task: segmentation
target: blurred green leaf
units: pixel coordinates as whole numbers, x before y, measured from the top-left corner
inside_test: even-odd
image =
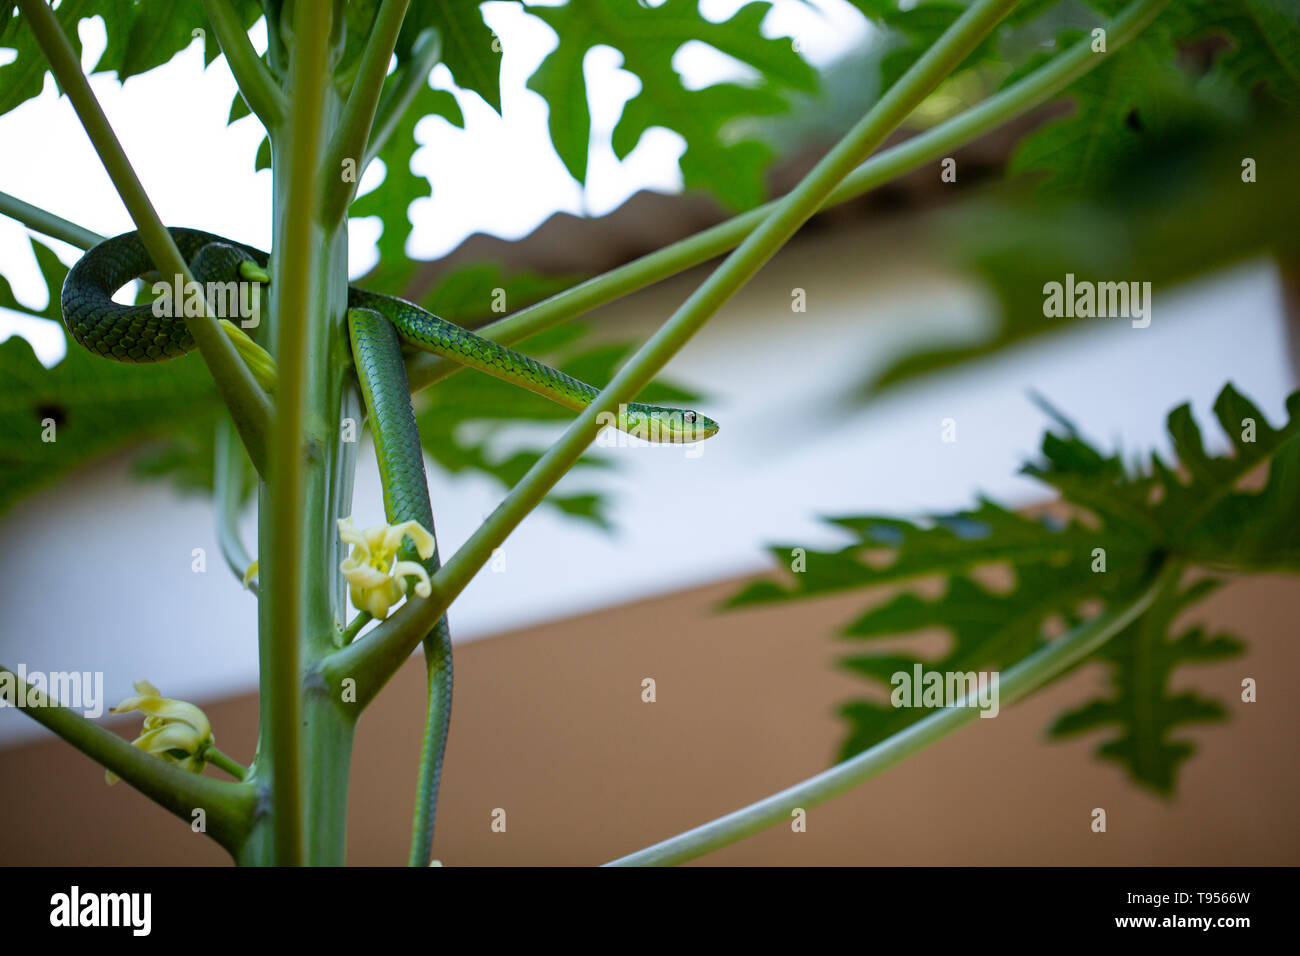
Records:
[[[645,7],[627,0],[593,0],[556,7],[531,7],[527,11],[547,23],[559,36],[558,46],[543,61],[527,85],[546,99],[550,108],[549,127],[554,146],[571,175],[581,183],[586,180],[591,126],[584,62],[587,52],[596,46],[609,46],[623,54],[623,68],[639,77],[642,89],[626,104],[611,138],[618,159],[626,158],[651,126],[665,126],[681,134],[687,144],[680,163],[686,187],[708,190],[732,208],[749,208],[766,198],[762,175],[773,154],[770,148],[737,121],[788,111],[790,91],[816,91],[816,74],[785,39],[763,37],[759,28],[771,4],[764,2],[748,3],[723,23],[710,22],[700,14],[696,0],[670,0],[657,7]],[[758,72],[755,84],[720,83],[697,90],[687,90],[672,63],[675,53],[688,41],[702,42]]]
[[[550,276],[528,271],[517,272],[507,275],[499,264],[494,262],[477,262],[462,266],[444,275],[423,299],[423,306],[438,315],[463,326],[470,327],[532,305],[581,281],[579,276]]]
[[[1172,5],[1171,16],[1178,19],[1175,35],[1184,40],[1218,36],[1227,42],[1229,48],[1216,58],[1213,72],[1241,91],[1260,95],[1275,102],[1293,105],[1300,103],[1300,6],[1293,0],[1186,0]]]
[[[209,28],[202,0],[176,0],[163,10],[147,0],[62,0],[54,12],[78,56],[82,49],[76,25],[84,18],[101,17],[107,34],[107,45],[91,73],[113,72],[121,82],[165,64],[193,42],[195,28],[204,30],[205,63],[210,63],[221,51]],[[41,93],[47,69],[46,59],[20,14],[11,15],[13,4],[8,4],[0,17],[0,46],[15,50],[16,60],[0,67],[0,115]],[[253,0],[231,0],[239,20],[249,29],[261,18],[260,5]]]
[[[1288,0],[1190,0],[1169,4],[1153,24],[1070,88],[1067,95],[1076,108],[1070,116],[1048,123],[1025,138],[1012,161],[1011,172],[1043,171],[1043,187],[1058,193],[1103,187],[1115,178],[1115,169],[1133,167],[1152,143],[1193,126],[1215,123],[1231,109],[1246,110],[1252,101],[1294,103],[1300,95],[1300,7]],[[1203,72],[1179,54],[1188,44],[1209,37],[1224,39],[1227,47],[1215,55],[1209,71]],[[1101,4],[1113,13],[1118,3]]]
[[[1300,391],[1288,399],[1289,422],[1276,429],[1230,383],[1217,398],[1214,411],[1233,451],[1228,456],[1207,453],[1187,405],[1172,410],[1167,421],[1182,475],[1154,454],[1146,471],[1129,470],[1118,454],[1104,455],[1057,415],[1062,431],[1045,434],[1041,460],[1024,471],[1059,492],[1075,516],[1065,522],[1013,513],[985,499],[974,509],[918,523],[880,515],[837,518],[831,523],[854,538],[848,546],[830,553],[784,545],[771,549],[776,561],[797,571],[784,581],[755,581],[730,600],[731,607],[767,604],[892,585],[904,589],[866,611],[842,631],[847,638],[867,642],[937,631],[946,632],[950,641],[940,656],[923,658],[910,651],[866,652],[843,659],[842,665],[885,690],[894,675],[920,664],[927,670],[961,672],[1005,669],[1063,631],[1132,596],[1159,562],[1170,560],[1223,572],[1300,570]],[[1168,637],[1175,615],[1210,592],[1209,583],[1165,595],[1096,657],[1114,668],[1115,696],[1062,717],[1056,733],[1074,732],[1119,722],[1122,737],[1103,746],[1102,754],[1124,764],[1135,781],[1163,792],[1171,788],[1176,764],[1190,753],[1190,744],[1167,742],[1169,731],[1190,720],[1215,718],[1218,707],[1183,695],[1169,697],[1169,678],[1177,664],[1237,654],[1238,644],[1229,638],[1206,639],[1198,630]],[[848,702],[841,711],[851,725],[840,758],[860,752],[924,716],[924,709],[891,707],[877,698]],[[1262,491],[1244,490],[1240,480],[1266,462],[1271,470]],[[941,595],[930,600],[917,590],[937,578],[944,584]]]
[[[9,508],[16,499],[98,458],[150,438],[170,436],[205,419],[212,428],[222,408],[201,359],[194,355],[155,365],[135,366],[104,360],[69,340],[67,356],[51,369],[44,369],[25,340],[14,336],[0,344],[0,480],[0,511]]]
[[[1025,473],[1057,489],[1067,499],[1090,509],[1109,525],[1139,528],[1151,537],[1150,548],[1164,550],[1202,566],[1240,571],[1300,570],[1300,438],[1300,393],[1293,394],[1287,402],[1290,419],[1284,427],[1274,430],[1257,407],[1228,384],[1213,405],[1216,417],[1234,452],[1230,457],[1207,453],[1199,429],[1187,404],[1172,410],[1166,425],[1174,446],[1175,460],[1167,463],[1153,453],[1150,471],[1141,475],[1127,474],[1118,456],[1104,459],[1076,435],[1046,435],[1043,446],[1046,463],[1026,466]],[[1237,485],[1254,469],[1268,462],[1269,478],[1261,491],[1242,490]],[[1188,473],[1185,481],[1174,468]]]
[[[1185,588],[1174,582],[1160,592],[1148,611],[1108,643],[1096,655],[1110,670],[1111,691],[1108,696],[1094,699],[1061,715],[1050,727],[1050,736],[1060,739],[1106,728],[1117,728],[1118,734],[1097,747],[1097,756],[1123,765],[1136,781],[1164,795],[1173,791],[1179,766],[1195,753],[1192,741],[1169,739],[1174,730],[1191,724],[1223,721],[1227,715],[1221,704],[1190,691],[1173,694],[1171,687],[1174,672],[1181,667],[1231,658],[1242,654],[1244,645],[1229,634],[1208,635],[1198,626],[1176,634],[1174,621],[1183,610],[1210,594],[1221,582],[1205,578]]]
[[[107,454],[149,441],[152,450],[137,466],[142,474],[173,476],[181,488],[211,488],[212,440],[216,421],[225,411],[198,355],[151,365],[130,365],[105,360],[76,345],[65,333],[66,357],[49,370],[42,366],[28,343],[16,334],[0,344],[0,512],[23,496]],[[17,301],[7,281],[0,276],[0,306],[29,316],[63,322],[58,298],[67,269],[48,246],[33,239],[31,243],[50,301],[40,310]],[[143,288],[137,301],[147,301],[149,291]]]
[[[1109,167],[1105,184],[1092,190],[1039,193],[1015,182],[939,215],[933,225],[957,263],[986,281],[1001,307],[990,333],[975,343],[930,342],[902,353],[881,370],[875,370],[856,388],[859,401],[909,379],[983,357],[1030,338],[1057,331],[1076,322],[1126,322],[1123,318],[1086,319],[1044,315],[1045,286],[1074,274],[1076,282],[1150,281],[1155,293],[1192,277],[1257,256],[1293,257],[1300,244],[1293,211],[1300,207],[1300,182],[1288,172],[1300,147],[1300,122],[1259,120],[1246,127],[1226,122],[1216,125],[1203,115],[1197,124],[1145,141],[1134,149],[1132,161]],[[1258,174],[1254,182],[1243,181],[1243,160],[1251,159]],[[1166,313],[1152,309],[1152,322],[1162,322]]]
[[[0,116],[28,100],[40,94],[47,71],[47,63],[34,35],[25,23],[21,15],[13,14],[0,31],[0,48],[9,48],[15,51],[16,59],[0,68]],[[103,17],[110,38],[129,32],[128,8],[103,0],[66,0],[54,11],[75,52],[80,56],[81,46],[77,26],[81,19],[97,15]]]
[[[209,65],[221,52],[215,33],[210,29],[202,0],[179,0],[168,5],[165,15],[161,15],[157,5],[149,0],[127,0],[113,5],[129,29],[109,32],[109,41],[95,68],[95,72],[113,70],[123,82],[132,75],[140,74],[169,62],[176,53],[187,48],[194,38],[194,30],[201,30],[204,44],[204,62]],[[248,31],[262,18],[262,10],[257,0],[231,0],[230,4],[243,28]]]
[[[1010,173],[1044,170],[1043,187],[1059,193],[1083,190],[1111,177],[1117,167],[1131,165],[1141,158],[1143,147],[1197,109],[1191,78],[1173,64],[1171,47],[1144,33],[1113,55],[1112,61],[1091,72],[1070,87],[1076,110],[1068,117],[1053,121],[1026,137],[1012,157]]]
[[[214,467],[216,448],[216,426],[219,418],[226,416],[225,409],[214,402],[211,415],[204,414],[180,423],[165,435],[147,438],[133,462],[133,472],[141,478],[169,480],[176,489],[183,493],[210,494],[214,487]],[[246,472],[242,497],[246,497],[256,489],[257,475],[245,458]]]
[[[36,318],[44,318],[62,322],[62,315],[59,298],[63,280],[68,270],[50,247],[38,240],[29,237],[30,246],[35,257],[41,276],[45,283],[48,297],[47,305],[39,310],[19,302],[13,294],[11,286],[5,277],[0,274],[0,306]]]
[[[347,88],[355,77],[356,70],[373,29],[374,22],[380,7],[380,0],[350,0],[336,6],[336,10],[342,13],[344,46],[338,62],[344,67],[337,73],[343,76],[347,81],[343,88]]]
[[[1293,255],[1298,241],[1293,212],[1300,204],[1300,183],[1287,173],[1300,146],[1300,127],[1293,106],[1300,96],[1300,5],[1280,0],[1190,0],[1169,4],[1147,29],[1065,92],[1073,111],[1041,125],[1022,139],[1011,157],[1007,184],[941,217],[936,231],[956,253],[957,262],[989,281],[1002,310],[994,332],[978,342],[928,344],[904,353],[860,385],[857,398],[867,398],[885,387],[980,357],[1078,320],[1043,315],[1043,286],[1072,273],[1081,281],[1149,281],[1158,288],[1248,257],[1263,254]],[[1055,46],[1079,40],[1079,16],[1069,16]],[[1099,14],[1112,15],[1126,4],[1120,0],[1092,0]],[[1243,159],[1251,158],[1260,172],[1254,181],[1244,182]],[[889,0],[859,4],[893,9]]]
[[[442,61],[449,69],[457,86],[480,95],[496,112],[501,113],[500,70],[502,52],[500,41],[483,20],[480,2],[460,0],[421,0],[410,5],[396,49],[400,60],[404,52],[409,52],[419,34],[425,29],[436,28],[442,37]]]

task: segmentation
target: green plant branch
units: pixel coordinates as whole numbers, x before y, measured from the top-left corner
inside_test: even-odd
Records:
[[[346,646],[352,643],[360,632],[374,617],[368,612],[360,610],[342,631],[338,642],[338,646]]]
[[[50,7],[42,0],[18,0],[25,19],[76,112],[95,149],[134,222],[153,263],[163,275],[181,275],[186,283],[195,281],[171,236],[160,220],[82,72],[79,60]],[[223,330],[204,305],[203,315],[183,318],[195,340],[253,462],[260,472],[265,464],[265,440],[269,428],[270,402]]]
[[[969,53],[1016,4],[1019,0],[976,0],[772,211],[624,366],[547,452],[541,457],[472,536],[432,578],[432,596],[410,601],[363,640],[335,652],[327,662],[327,673],[334,678],[352,677],[356,682],[358,702],[367,702],[395,671],[502,542],[577,461],[599,431],[605,416],[618,405],[632,400],[719,308],[760,269],[825,201],[834,189]]]
[[[222,781],[187,772],[137,748],[104,727],[53,701],[44,693],[19,680],[8,668],[0,666],[0,675],[4,675],[10,692],[3,695],[7,705],[16,706],[19,683],[25,688],[25,703],[20,710],[185,822],[193,824],[195,810],[202,809],[206,817],[206,833],[233,854],[250,828],[256,804],[255,790],[247,784]]]
[[[214,745],[209,745],[204,752],[203,757],[207,762],[231,775],[240,781],[244,781],[248,774],[248,769],[228,756]]]
[[[240,537],[237,521],[243,498],[243,451],[234,439],[231,423],[223,418],[217,425],[214,467],[214,499],[217,515],[217,533],[219,546],[226,561],[237,580],[243,583],[253,562]],[[257,595],[259,585],[255,578],[248,581],[247,588]]]
[[[203,0],[208,19],[242,95],[253,113],[257,115],[267,129],[277,128],[284,120],[287,108],[285,96],[267,67],[255,51],[244,28],[228,0]],[[268,18],[268,41],[273,28]]]
[[[363,160],[390,61],[410,0],[383,0],[378,11],[360,61],[358,72],[337,127],[326,151],[321,174],[321,182],[329,184],[323,192],[323,216],[328,222],[343,215],[354,194],[364,168]],[[350,159],[355,165],[351,178],[342,176],[342,164]]]
[[[308,450],[304,425],[309,373],[309,325],[325,318],[313,315],[313,283],[321,279],[313,249],[321,242],[315,214],[324,109],[324,91],[329,79],[327,59],[332,20],[332,4],[297,3],[294,9],[294,41],[290,51],[292,105],[288,135],[288,165],[274,286],[277,295],[275,353],[279,375],[276,413],[273,420],[268,489],[270,514],[259,572],[263,600],[270,595],[262,620],[263,670],[260,691],[267,701],[275,863],[299,866],[304,860],[301,656],[304,648],[304,599],[306,592],[306,561],[299,544],[304,540]]]
[[[1084,39],[1016,83],[942,123],[870,158],[846,178],[821,207],[826,208],[854,199],[930,161],[943,157],[999,126],[1039,106],[1102,63],[1151,22],[1169,0],[1136,0],[1107,25],[1107,53],[1093,53],[1090,39]],[[478,333],[505,346],[513,344],[732,250],[764,221],[783,200],[768,203],[576,285],[545,300],[478,329]],[[422,389],[464,368],[447,358],[421,352],[408,358],[407,369],[412,391]]]
[[[611,866],[665,866],[686,862],[790,819],[794,808],[807,810],[849,790],[966,725],[977,721],[981,711],[973,693],[959,704],[941,709],[854,757],[797,784],[725,816],[607,864]],[[1171,562],[1162,567],[1131,601],[1117,608],[1111,608],[1034,653],[1000,675],[998,691],[999,707],[1006,707],[1027,696],[1094,652],[1144,613],[1164,588],[1176,586],[1183,565]]]
[[[437,30],[430,29],[423,32],[413,45],[410,58],[399,70],[394,82],[381,98],[368,142],[358,172],[358,177],[384,146],[424,85],[428,82],[429,74],[441,57],[441,37]]]
[[[84,250],[103,241],[103,237],[87,229],[6,193],[0,192],[0,213],[5,215],[42,234],[68,243]]]

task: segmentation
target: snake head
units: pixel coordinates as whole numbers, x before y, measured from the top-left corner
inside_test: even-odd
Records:
[[[265,274],[246,251],[232,244],[216,242],[202,246],[190,261],[191,272],[201,284],[209,281],[224,282],[237,281],[241,279],[260,282],[260,280],[245,275],[246,263],[250,264],[255,270]]]
[[[693,443],[709,438],[719,430],[718,423],[698,412],[691,410],[634,404],[627,407],[624,430],[635,436],[654,442],[677,443]]]
[[[681,410],[674,418],[674,427],[680,437],[676,437],[671,440],[686,443],[691,443],[701,441],[715,435],[719,429],[718,423],[712,419],[694,410]]]

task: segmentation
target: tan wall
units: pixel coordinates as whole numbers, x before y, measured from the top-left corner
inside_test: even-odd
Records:
[[[838,597],[810,604],[718,614],[713,609],[735,584],[635,604],[464,646],[458,650],[455,710],[438,831],[437,855],[448,865],[595,864],[705,821],[826,767],[842,732],[833,709],[863,685],[830,666],[846,646],[829,635],[860,609],[862,599]],[[982,720],[848,794],[810,812],[806,834],[777,828],[706,858],[716,864],[1300,864],[1299,782],[1295,741],[1300,699],[1290,691],[1300,660],[1293,609],[1300,603],[1300,583],[1277,578],[1238,582],[1209,600],[1198,617],[1248,638],[1248,657],[1182,672],[1178,679],[1228,702],[1231,722],[1190,731],[1202,748],[1184,770],[1176,798],[1165,801],[1134,789],[1117,770],[1090,757],[1094,739],[1049,745],[1043,730],[1054,714],[1083,698],[1101,674],[1087,669],[994,720]],[[0,753],[0,861],[9,864],[138,864],[222,863],[224,853],[122,784],[108,789],[94,764],[55,740]],[[422,715],[423,669],[412,660],[361,724],[354,763],[348,861],[357,864],[393,864],[404,860]],[[254,737],[255,699],[251,695],[208,706],[222,748],[246,761]],[[1247,674],[1259,680],[1259,703],[1237,703],[1239,680]],[[1109,833],[1090,833],[1089,814],[1098,805],[1109,812]],[[496,806],[507,809],[508,832],[491,833],[490,814]],[[641,703],[640,680],[656,678],[658,702]]]

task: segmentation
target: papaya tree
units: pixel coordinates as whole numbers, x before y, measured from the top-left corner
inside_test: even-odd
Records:
[[[578,520],[606,521],[600,496],[552,493],[607,426],[653,441],[707,441],[719,428],[689,390],[657,378],[668,361],[817,213],[923,170],[950,184],[955,153],[999,128],[1024,129],[990,197],[954,216],[949,233],[964,264],[989,282],[1002,306],[1001,325],[979,344],[946,342],[909,354],[865,383],[858,397],[1059,328],[1091,313],[1043,307],[1048,284],[1138,275],[1158,288],[1229,261],[1264,253],[1293,269],[1295,188],[1287,173],[1298,142],[1300,16],[1292,0],[852,0],[883,40],[871,64],[879,90],[788,193],[769,199],[767,177],[782,150],[764,133],[826,93],[827,79],[790,40],[764,30],[769,2],[751,2],[714,21],[692,0],[595,0],[525,8],[558,37],[527,83],[547,104],[553,149],[575,181],[588,179],[593,125],[584,62],[592,48],[613,47],[642,86],[623,108],[609,141],[621,159],[657,126],[682,137],[681,182],[727,209],[731,218],[605,272],[579,276],[505,275],[494,263],[425,289],[408,249],[412,204],[435,189],[488,190],[491,184],[431,182],[412,169],[417,123],[430,115],[463,125],[456,97],[429,79],[440,64],[460,89],[501,110],[501,45],[478,4],[407,0],[188,0],[182,3],[19,0],[0,9],[0,116],[40,94],[49,73],[78,119],[136,228],[111,238],[22,200],[20,184],[4,184],[0,212],[26,225],[51,301],[45,310],[26,307],[0,279],[0,307],[65,325],[68,355],[48,370],[20,338],[0,344],[0,507],[108,452],[161,436],[171,442],[156,468],[210,491],[234,594],[247,588],[258,602],[259,726],[256,751],[246,765],[217,748],[204,712],[145,683],[115,710],[146,715],[135,746],[1,669],[0,694],[120,779],[188,822],[202,809],[207,831],[239,864],[343,864],[354,726],[416,647],[424,646],[429,694],[409,862],[427,865],[453,693],[447,610],[522,520],[545,502]],[[1177,666],[1239,653],[1238,638],[1175,628],[1175,617],[1216,586],[1184,572],[1246,573],[1300,568],[1297,407],[1275,424],[1229,384],[1214,407],[1231,449],[1209,451],[1187,406],[1168,416],[1176,458],[1127,462],[1087,441],[1061,412],[1029,472],[1064,501],[1065,519],[1030,517],[992,503],[922,521],[869,514],[835,519],[852,542],[836,553],[776,546],[780,563],[801,552],[793,579],[755,582],[732,603],[758,604],[889,583],[905,589],[846,628],[861,641],[943,624],[955,638],[944,669],[998,672],[1003,706],[1032,693],[1085,659],[1105,662],[1113,692],[1062,715],[1052,732],[1107,731],[1099,752],[1146,786],[1168,793],[1193,746],[1173,733],[1226,713],[1220,703],[1169,690]],[[222,56],[239,88],[229,119],[259,123],[266,136],[256,162],[272,172],[271,249],[162,222],[82,70],[78,25],[100,18],[108,43],[92,71],[125,80],[164,65],[198,39],[208,64]],[[972,690],[917,709],[851,701],[842,760],[820,775],[617,863],[679,863],[741,838],[854,786],[979,716]],[[647,340],[626,349],[592,348],[554,369],[537,358],[579,336],[574,322],[593,309],[715,259],[711,272]],[[499,505],[446,561],[439,555],[423,455],[443,467],[487,473],[507,488]],[[568,421],[558,441],[499,461],[457,426],[479,419]],[[361,529],[351,522],[358,428],[370,428],[384,485],[385,525]],[[748,78],[690,89],[673,64],[685,43],[702,42],[744,65]],[[378,265],[349,284],[349,220],[379,218]],[[920,663],[908,655],[871,653],[870,645],[845,666],[880,685]],[[1011,590],[987,591],[973,573],[991,562],[1014,571]],[[947,582],[942,598],[928,601],[905,586],[935,574]],[[256,542],[241,541],[236,518],[250,503],[258,511]],[[39,235],[86,251],[70,268]],[[113,296],[140,276],[151,280],[132,306]],[[385,169],[380,185],[362,194],[359,184],[375,160]],[[1262,487],[1243,490],[1241,478],[1267,466]],[[503,289],[513,310],[496,318],[490,304]]]

